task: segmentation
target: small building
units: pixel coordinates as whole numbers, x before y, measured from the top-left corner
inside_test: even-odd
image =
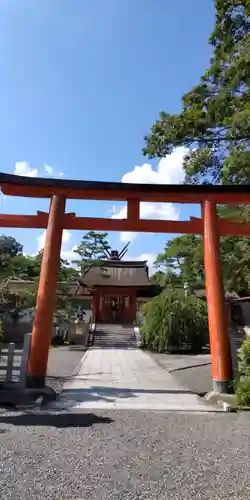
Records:
[[[109,258],[89,266],[86,272],[81,278],[77,289],[75,293],[76,297],[87,299],[87,290],[92,304],[92,316],[94,320],[103,323],[131,324],[137,319],[141,304],[153,297],[161,292],[160,286],[154,285],[150,282],[147,261],[126,261],[121,259],[121,254],[114,250],[109,253]]]

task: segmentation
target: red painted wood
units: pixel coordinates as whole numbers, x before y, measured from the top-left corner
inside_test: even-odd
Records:
[[[114,219],[83,217],[76,217],[71,214],[65,214],[63,220],[63,228],[70,230],[122,231],[149,232],[179,234],[203,234],[203,228],[202,219],[191,217],[189,221],[175,221],[153,220],[137,219],[131,215],[131,219]],[[0,214],[0,227],[31,228],[37,228],[46,229],[48,221],[48,214],[39,211],[38,215],[24,215]],[[221,236],[250,236],[250,224],[246,223],[238,223],[225,219],[217,219],[217,228]]]
[[[207,201],[204,204],[204,260],[206,279],[206,285],[210,339],[210,343],[212,363],[212,371],[213,379],[218,382],[229,382],[231,379],[231,366],[229,344],[229,339],[224,302],[224,295],[220,257],[220,246],[219,235],[217,226],[216,207],[214,203]]]
[[[63,229],[62,224],[66,201],[65,198],[54,196],[52,199],[44,249],[39,283],[37,297],[36,310],[33,327],[28,367],[28,374],[31,379],[41,380],[45,380],[47,366],[48,354],[51,338],[53,314],[55,307],[58,274],[60,263],[60,255]]]

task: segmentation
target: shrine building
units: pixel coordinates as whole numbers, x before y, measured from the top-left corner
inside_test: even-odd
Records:
[[[80,279],[75,295],[79,300],[83,299],[85,304],[87,301],[91,301],[92,317],[96,322],[101,323],[133,324],[138,317],[141,305],[150,298],[161,293],[161,287],[150,282],[147,261],[130,261],[122,260],[124,250],[120,253],[114,249],[108,253],[108,258],[90,266]]]

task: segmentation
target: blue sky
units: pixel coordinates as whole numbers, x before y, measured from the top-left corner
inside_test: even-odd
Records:
[[[162,161],[160,166],[142,156],[143,138],[157,118],[160,110],[179,112],[182,95],[196,83],[208,64],[211,53],[208,40],[214,21],[213,0],[168,1],[160,0],[0,0],[0,17],[1,137],[1,171],[46,176],[59,176],[63,174],[64,178],[142,182],[182,182],[181,160],[183,151]],[[156,253],[162,250],[164,241],[171,235],[142,235],[135,235],[129,251],[129,257],[147,257],[151,260]],[[67,203],[67,209],[83,216],[108,216],[123,209],[113,203],[73,201]],[[34,213],[38,210],[47,210],[48,201],[7,198],[0,200],[0,210],[9,213]],[[141,208],[145,217],[164,217],[185,219],[198,213],[198,207],[151,206],[147,205]],[[3,230],[3,233],[14,235],[23,245],[26,252],[35,253],[41,241],[41,230]],[[73,248],[81,238],[81,232],[65,233],[63,249],[64,255],[70,257]],[[111,233],[110,240],[112,246],[121,249],[129,235]],[[150,163],[152,167],[145,167],[144,163]]]

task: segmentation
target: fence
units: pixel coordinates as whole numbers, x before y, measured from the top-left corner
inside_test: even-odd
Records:
[[[4,344],[0,345],[0,380],[3,382],[16,382],[24,387],[26,383],[26,379],[28,359],[30,346],[31,334],[26,334],[24,337],[24,342],[22,347],[21,347],[14,343]]]

